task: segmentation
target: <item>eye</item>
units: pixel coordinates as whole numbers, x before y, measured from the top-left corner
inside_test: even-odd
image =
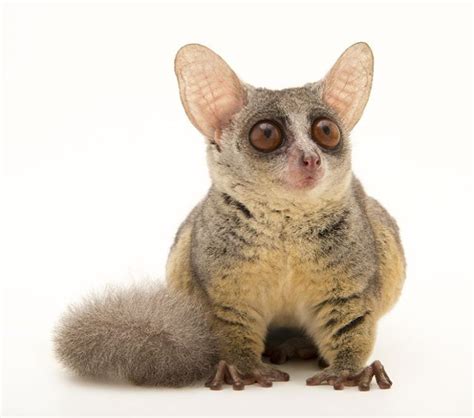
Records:
[[[276,122],[268,120],[264,120],[258,122],[254,125],[250,131],[249,138],[250,142],[253,147],[259,151],[264,152],[271,152],[275,150],[280,147],[283,142],[283,137],[282,132],[279,126]]]
[[[337,125],[332,121],[328,119],[324,118],[319,118],[314,121],[312,125],[311,131],[312,137],[321,147],[328,149],[335,149],[340,141],[340,131]]]

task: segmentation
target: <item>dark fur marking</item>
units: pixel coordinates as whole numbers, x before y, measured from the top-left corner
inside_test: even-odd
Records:
[[[346,210],[341,213],[340,218],[335,221],[335,222],[325,226],[324,228],[319,229],[317,233],[319,238],[324,238],[322,239],[329,237],[329,236],[337,234],[343,231],[347,223],[347,215],[348,217],[350,211]]]
[[[239,321],[232,320],[219,316],[216,314],[214,315],[217,320],[224,322],[228,324],[245,328],[248,327],[248,324],[239,322]]]
[[[350,331],[356,327],[360,324],[364,322],[365,318],[365,317],[369,312],[369,311],[356,318],[335,332],[334,336],[338,337]]]
[[[215,309],[215,313],[218,318],[231,323],[236,322],[234,323],[239,323],[240,319],[242,322],[247,324],[251,322],[255,322],[255,320],[244,312],[241,311],[231,306],[219,304],[220,305],[214,305]],[[235,321],[230,319],[224,318],[222,318],[219,314],[219,310],[224,312],[228,312],[229,313],[234,317]]]
[[[361,293],[356,293],[354,294],[346,297],[342,297],[330,298],[315,305],[311,308],[314,314],[317,315],[324,306],[331,305],[340,306],[347,302],[361,297]]]
[[[231,205],[240,210],[244,215],[247,219],[253,218],[253,214],[249,211],[247,207],[240,202],[234,199],[226,193],[222,193],[222,194],[224,201],[227,205]]]
[[[338,321],[336,319],[332,318],[333,319],[328,320],[324,326],[326,328],[332,328],[334,324],[335,325]]]
[[[249,245],[249,242],[244,238],[240,235],[235,232],[235,230],[232,230],[228,231],[228,233],[229,236],[243,244],[248,245]]]
[[[210,140],[210,145],[214,147],[219,153],[221,152],[221,148],[219,144],[213,140]]]

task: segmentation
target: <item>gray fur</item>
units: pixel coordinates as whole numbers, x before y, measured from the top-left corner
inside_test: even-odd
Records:
[[[208,313],[197,299],[174,290],[166,289],[162,285],[150,283],[124,288],[112,288],[102,295],[95,295],[72,307],[61,319],[55,331],[55,353],[61,362],[79,375],[117,379],[127,379],[137,384],[178,387],[191,384],[208,375],[217,358],[215,337],[210,333],[207,317]]]
[[[247,93],[247,103],[233,118],[229,126],[223,129],[221,143],[218,148],[212,141],[208,147],[208,165],[213,184],[219,189],[235,197],[240,201],[247,200],[254,200],[264,205],[276,205],[284,207],[302,205],[300,209],[314,210],[308,202],[308,193],[287,190],[282,181],[288,161],[288,149],[295,145],[304,150],[316,152],[322,157],[326,170],[326,174],[321,184],[312,191],[314,197],[320,196],[324,193],[330,197],[334,189],[348,183],[351,173],[351,163],[349,133],[343,129],[342,123],[339,124],[343,138],[337,152],[325,152],[310,137],[311,122],[318,117],[329,117],[338,123],[340,119],[335,112],[321,100],[319,89],[315,85],[281,90],[272,90],[261,88],[253,88],[246,85]],[[285,144],[275,152],[264,154],[257,151],[250,145],[248,137],[251,127],[258,121],[264,119],[273,119],[279,121],[284,129]]]

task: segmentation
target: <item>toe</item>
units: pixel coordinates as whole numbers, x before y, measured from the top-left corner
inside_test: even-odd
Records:
[[[333,379],[329,382],[333,386],[335,390],[343,390],[345,386],[345,383],[349,381],[350,376],[350,372],[348,371],[342,371],[337,378]]]
[[[269,388],[267,387],[272,387],[273,383],[272,382],[269,378],[265,376],[257,375],[256,378],[256,382],[262,387]]]
[[[307,385],[312,386],[321,385],[323,382],[324,381],[328,379],[328,375],[325,373],[318,373],[313,376],[307,379],[306,382]]]
[[[217,381],[213,381],[207,385],[211,390],[221,390],[222,388],[222,383]]]
[[[234,382],[233,385],[233,390],[239,391],[244,390],[245,386],[243,382],[239,381],[238,382]]]
[[[281,371],[277,369],[271,369],[268,374],[267,376],[270,380],[275,381],[289,381],[289,374],[285,372]]]
[[[242,390],[246,387],[240,376],[235,366],[231,365],[229,365],[227,369],[227,374],[229,378],[229,384],[232,384],[234,390]]]
[[[337,378],[332,384],[334,389],[337,390],[343,390],[345,386],[344,383],[344,378]]]
[[[373,370],[371,366],[368,366],[361,372],[358,384],[358,387],[360,391],[369,391],[370,389],[370,384],[372,380],[373,376]]]
[[[373,362],[372,367],[373,368],[377,384],[382,389],[388,389],[392,386],[392,382],[389,377],[380,361],[377,360]]]

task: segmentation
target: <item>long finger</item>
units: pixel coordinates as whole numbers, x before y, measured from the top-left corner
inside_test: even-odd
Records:
[[[222,385],[224,381],[224,377],[226,366],[226,365],[225,361],[221,360],[218,364],[215,376],[214,377],[207,385],[211,390],[218,390],[222,389]]]
[[[238,373],[234,365],[229,365],[227,369],[232,381],[234,391],[235,390],[242,390],[246,387],[245,386]]]
[[[378,385],[381,389],[388,389],[392,386],[392,382],[389,377],[384,368],[381,362],[377,360],[372,364],[372,368],[374,369],[375,378]]]
[[[362,372],[359,379],[358,387],[360,391],[369,391],[370,389],[370,384],[374,374],[373,369],[371,366],[367,366]]]

